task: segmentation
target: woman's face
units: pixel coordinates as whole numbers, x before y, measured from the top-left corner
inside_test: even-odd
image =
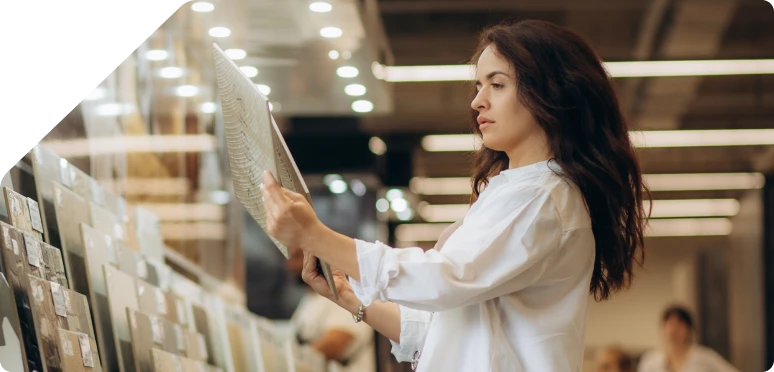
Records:
[[[484,146],[493,150],[506,152],[513,159],[514,153],[520,153],[519,149],[545,143],[544,133],[534,117],[522,103],[518,97],[518,90],[516,73],[510,63],[499,55],[494,47],[490,45],[483,52],[477,61],[476,76],[477,93],[471,104],[472,109],[478,111],[478,127],[482,134]]]
[[[692,334],[691,330],[685,322],[677,316],[674,315],[667,318],[663,325],[663,329],[665,337],[668,343],[672,345],[684,345],[691,342]]]

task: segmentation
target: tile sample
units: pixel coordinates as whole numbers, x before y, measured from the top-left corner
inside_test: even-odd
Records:
[[[93,202],[88,202],[90,219],[89,225],[118,241],[123,241],[123,228],[120,219],[114,214]]]
[[[56,210],[56,218],[67,275],[70,288],[80,293],[88,293],[87,271],[85,262],[83,242],[80,229],[80,223],[89,224],[90,220],[86,201],[80,196],[58,183],[54,183],[54,206]]]
[[[118,371],[118,359],[111,319],[111,314],[107,296],[107,290],[103,268],[104,265],[115,267],[117,260],[113,239],[88,225],[82,223],[80,227],[84,246],[84,254],[88,275],[87,279],[89,288],[88,296],[94,319],[96,337],[105,370],[112,371]]]
[[[129,322],[132,342],[132,348],[136,371],[139,372],[153,372],[154,368],[153,355],[152,351],[154,348],[163,349],[163,328],[159,327],[158,319],[153,320],[149,315],[135,310],[127,309],[127,317]]]
[[[3,187],[4,195],[7,207],[8,207],[8,215],[10,224],[24,231],[34,235],[37,240],[42,240],[42,225],[38,225],[37,221],[40,221],[39,210],[38,213],[37,220],[35,225],[33,228],[33,222],[29,208],[28,202],[26,197],[6,187]],[[40,231],[34,228],[40,226]],[[34,204],[37,208],[37,203]]]
[[[104,276],[107,290],[107,296],[110,312],[110,317],[113,334],[114,343],[116,346],[116,357],[117,369],[104,368],[111,371],[129,372],[133,371],[135,365],[133,356],[131,334],[126,313],[126,309],[139,310],[138,300],[136,295],[137,291],[135,283],[135,278],[109,265],[103,265]]]
[[[83,333],[69,331],[62,329],[58,329],[60,340],[59,345],[62,358],[62,367],[63,371],[72,372],[102,372],[96,340]]]
[[[38,201],[43,221],[45,241],[50,244],[57,247],[62,247],[56,220],[56,211],[54,205],[55,199],[53,182],[61,183],[69,188],[72,183],[72,175],[69,168],[69,163],[53,152],[40,145],[36,145],[32,151],[32,163],[35,185],[38,195]]]
[[[23,344],[23,337],[18,315],[16,303],[12,289],[5,277],[3,273],[0,273],[0,367],[8,371],[20,371],[29,372],[27,358]],[[4,255],[7,252],[1,251],[0,255]]]

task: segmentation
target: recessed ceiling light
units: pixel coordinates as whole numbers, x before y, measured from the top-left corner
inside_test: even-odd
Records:
[[[328,55],[330,59],[335,60],[339,58],[339,52],[335,50],[330,50],[332,51],[329,51]]]
[[[146,59],[153,61],[157,61],[166,60],[168,57],[168,52],[165,50],[150,50],[146,52]]]
[[[358,196],[362,196],[366,194],[367,188],[363,182],[358,179],[355,179],[350,182],[350,187],[354,193]]]
[[[184,75],[184,71],[182,68],[178,67],[165,67],[159,70],[159,76],[163,78],[179,78],[183,76]]]
[[[200,105],[200,109],[203,113],[212,114],[210,113],[215,113],[217,110],[217,104],[214,102],[205,102]]]
[[[192,10],[198,12],[210,12],[214,10],[214,6],[212,3],[205,1],[200,1],[193,3],[191,7]]]
[[[345,93],[350,96],[361,96],[365,94],[367,90],[365,86],[360,84],[350,84],[345,87]]]
[[[387,148],[386,143],[380,138],[375,136],[370,138],[369,143],[369,147],[370,151],[376,155],[382,155],[386,152]]]
[[[320,35],[326,38],[336,38],[341,37],[343,33],[341,29],[336,27],[325,27],[320,30]]]
[[[396,213],[397,218],[401,221],[410,221],[413,217],[413,211],[409,208],[408,208],[404,210]]]
[[[235,60],[240,60],[245,58],[247,54],[245,50],[239,49],[228,49],[224,52],[230,59]]]
[[[256,86],[261,93],[266,96],[270,95],[271,91],[271,89],[268,85],[262,84],[256,84]]]
[[[350,66],[342,66],[337,69],[337,74],[339,77],[346,78],[353,78],[358,76],[359,72],[359,71],[356,67]]]
[[[408,201],[402,198],[398,198],[396,199],[391,201],[391,208],[394,212],[399,213],[405,211],[408,207]]]
[[[348,187],[347,183],[345,181],[341,180],[335,180],[330,183],[329,188],[330,191],[335,194],[341,194],[347,191]]]
[[[353,111],[360,113],[367,113],[372,111],[374,107],[373,103],[371,101],[365,100],[358,100],[354,102],[353,102],[351,106]]]
[[[389,208],[390,204],[386,199],[381,198],[376,201],[376,209],[380,212],[387,212]]]
[[[309,9],[314,12],[322,13],[329,12],[332,10],[332,6],[330,3],[326,2],[314,2],[309,5]]]
[[[175,91],[178,96],[183,97],[192,97],[197,95],[198,93],[198,87],[191,85],[185,85],[177,87]]]
[[[343,51],[342,54],[342,58],[346,60],[350,59],[352,56],[351,52],[349,51]]]
[[[214,28],[210,28],[209,32],[208,32],[211,37],[220,38],[227,37],[231,35],[231,31],[229,28],[223,27],[212,27]]]
[[[240,69],[246,76],[251,78],[255,77],[259,74],[259,70],[255,67],[251,66],[241,66]]]
[[[114,103],[106,103],[98,105],[95,110],[96,115],[101,116],[118,116],[131,114],[134,110],[134,107],[130,104],[121,104],[112,102]]]
[[[403,194],[402,190],[398,189],[391,189],[386,192],[386,198],[391,202],[397,199],[403,198]]]

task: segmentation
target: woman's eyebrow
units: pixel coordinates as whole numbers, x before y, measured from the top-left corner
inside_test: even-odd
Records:
[[[503,75],[507,77],[511,77],[508,74],[502,71],[497,70],[491,72],[486,75],[486,80],[491,80],[494,76],[499,75]],[[476,80],[475,83],[476,85],[480,85],[481,84],[480,80]]]

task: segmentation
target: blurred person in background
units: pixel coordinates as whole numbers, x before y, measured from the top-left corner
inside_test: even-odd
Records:
[[[287,262],[287,267],[291,274],[305,287],[306,293],[290,319],[290,330],[300,344],[310,346],[325,356],[326,360],[333,360],[343,364],[343,372],[376,372],[374,337],[374,330],[365,323],[355,323],[350,313],[313,291],[301,279],[303,263],[303,252],[296,248],[289,248],[290,258]]]
[[[662,315],[662,330],[665,343],[663,349],[650,351],[643,355],[638,367],[638,372],[740,372],[712,349],[694,343],[694,336],[695,326],[693,318],[690,312],[687,308],[675,305],[667,308]]]
[[[476,79],[474,97],[470,106],[472,130],[483,141],[472,174],[472,206],[440,249],[393,248],[379,242],[367,242],[342,235],[322,223],[304,197],[281,187],[270,173],[265,173],[261,185],[268,232],[286,246],[304,249],[303,279],[320,293],[393,341],[393,353],[399,361],[411,361],[416,371],[580,371],[583,361],[586,313],[589,292],[600,302],[630,284],[635,263],[642,263],[645,225],[648,213],[643,202],[648,193],[611,80],[598,56],[588,44],[572,31],[544,21],[524,21],[490,28],[483,32],[474,58]],[[334,267],[337,299],[317,269],[317,256]]]
[[[629,353],[622,348],[617,346],[609,346],[601,349],[596,353],[594,364],[595,364],[594,372],[635,372],[633,359]]]

